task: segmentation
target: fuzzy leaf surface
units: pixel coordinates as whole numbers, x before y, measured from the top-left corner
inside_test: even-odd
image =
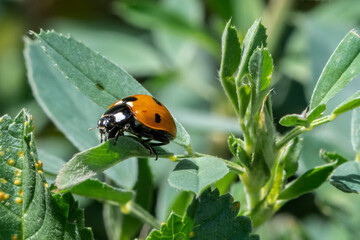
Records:
[[[240,60],[239,72],[236,78],[236,82],[237,86],[240,86],[243,76],[248,73],[248,65],[251,57],[256,48],[261,47],[266,47],[267,45],[267,41],[266,43],[267,38],[266,31],[265,27],[262,25],[260,19],[257,19],[253,24],[246,34],[243,42],[242,49],[241,62]]]
[[[252,76],[252,77],[255,82],[256,90],[257,94],[266,89],[267,89],[270,83],[273,70],[273,63],[272,58],[269,53],[268,49],[260,47],[255,50],[252,55],[249,62],[249,71]]]
[[[79,91],[105,110],[112,104],[118,100],[127,96],[137,94],[144,94],[151,95],[148,91],[131,76],[127,72],[104,57],[96,53],[81,43],[70,37],[65,37],[53,31],[45,31],[41,30],[39,34],[34,34],[39,41],[42,47],[51,60],[69,82],[71,82]],[[190,146],[190,138],[188,134],[181,124],[175,120],[177,129],[177,137],[174,141],[183,146]]]
[[[235,108],[238,113],[239,109],[236,90],[235,79],[233,75],[236,71],[239,65],[240,61],[241,51],[240,44],[235,27],[231,26],[231,20],[229,20],[226,26],[222,36],[222,54],[220,70],[220,79],[223,87],[225,91]]]
[[[286,127],[299,126],[306,126],[308,125],[308,121],[303,115],[295,114],[289,114],[284,116],[280,119],[279,124],[281,124],[281,125]]]
[[[55,181],[58,188],[62,190],[70,188],[100,173],[114,165],[130,157],[152,157],[149,151],[145,146],[135,139],[130,137],[119,137],[119,138],[115,146],[113,139],[102,144],[79,153],[75,154],[73,158],[68,161],[63,167],[59,173]],[[156,148],[156,150],[159,155],[171,155],[166,153],[160,148]]]
[[[341,90],[354,78],[360,73],[360,37],[358,33],[353,30],[346,35],[337,47],[329,59],[320,76],[315,87],[310,103],[310,111],[316,107],[321,104],[325,104],[329,101]]]
[[[105,110],[101,107],[97,106],[94,102],[82,94],[68,81],[64,77],[60,70],[56,68],[49,58],[44,52],[39,42],[25,39],[25,48],[24,53],[26,64],[28,79],[34,95],[37,101],[47,115],[61,132],[81,151],[99,144],[98,131],[88,131],[88,128],[95,127],[99,118]]]
[[[215,157],[209,156],[197,158],[181,160],[170,174],[168,180],[171,186],[181,190],[190,191],[199,194],[201,190],[220,179],[227,174],[229,170],[226,165],[223,161]]]

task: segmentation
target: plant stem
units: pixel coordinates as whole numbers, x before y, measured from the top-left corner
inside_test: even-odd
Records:
[[[129,214],[135,217],[144,223],[148,223],[151,226],[156,229],[160,229],[160,224],[155,217],[150,214],[149,212],[144,209],[139,205],[134,202],[132,202],[129,206]]]
[[[247,202],[247,209],[250,211],[252,211],[261,200],[262,197],[261,188],[258,187],[253,184],[254,178],[253,176],[249,176],[252,174],[248,172],[245,173],[244,171],[244,173],[240,175],[241,180],[243,183],[244,189],[246,194]]]
[[[304,128],[306,127],[301,127],[299,126],[294,128],[279,140],[275,145],[276,149],[280,149],[281,148],[294,138],[302,133]]]
[[[336,117],[336,115],[328,115],[317,119],[312,122],[309,127],[298,126],[294,128],[279,140],[275,145],[277,149],[279,149],[285,145],[290,141],[302,133],[306,131],[308,131],[312,130],[313,127],[317,126],[333,121]]]

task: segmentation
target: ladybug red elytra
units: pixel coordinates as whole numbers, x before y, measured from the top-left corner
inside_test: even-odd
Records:
[[[176,138],[176,126],[173,118],[165,106],[153,97],[148,95],[134,95],[123,98],[111,105],[101,117],[98,122],[98,126],[101,136],[101,143],[103,140],[103,135],[105,135],[105,141],[110,138],[115,138],[115,144],[119,136],[123,136],[125,132],[129,132],[140,138],[145,138],[140,142],[149,144],[143,146],[148,147],[150,151],[156,155],[156,160],[158,156],[152,147],[155,146],[159,146],[167,144],[172,140]],[[150,141],[158,141],[155,143]]]

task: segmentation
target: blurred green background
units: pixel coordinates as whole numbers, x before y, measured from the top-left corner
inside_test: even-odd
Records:
[[[181,122],[191,135],[193,147],[198,151],[227,158],[231,157],[226,141],[230,131],[237,135],[241,134],[232,108],[222,90],[217,74],[219,68],[221,34],[227,20],[232,18],[241,39],[256,18],[262,17],[263,23],[267,28],[269,48],[274,60],[275,70],[272,83],[274,90],[272,97],[276,122],[287,113],[301,113],[307,106],[317,79],[328,58],[339,42],[351,28],[360,28],[360,0],[354,0],[188,0],[129,1],[95,0],[0,0],[0,115],[9,114],[13,116],[24,107],[30,110],[35,120],[35,130],[38,147],[68,161],[77,150],[54,126],[34,99],[27,80],[23,54],[23,36],[28,35],[29,30],[52,29],[64,34],[69,34],[105,56],[129,72],[170,109],[174,116]],[[256,230],[263,239],[356,239],[360,234],[360,205],[358,196],[342,193],[326,183],[318,190],[286,204],[272,220]],[[322,163],[318,155],[321,148],[339,153],[350,159],[355,158],[350,143],[350,114],[344,114],[333,122],[304,135],[304,149],[300,164],[300,173]],[[153,212],[163,221],[167,214],[158,203],[167,200],[163,192],[170,191],[166,179],[174,165],[166,159],[151,162],[157,193],[154,198]],[[100,220],[102,216],[102,205],[95,202],[81,201],[85,209],[86,225],[91,226],[97,239],[107,239],[104,227]],[[360,88],[359,76],[330,103],[335,106]],[[276,124],[279,131],[284,133],[287,129]]]

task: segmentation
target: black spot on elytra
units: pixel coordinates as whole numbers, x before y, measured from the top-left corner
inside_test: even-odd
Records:
[[[157,112],[155,115],[155,121],[156,123],[160,123],[161,122],[161,118],[159,114]]]
[[[156,99],[153,97],[153,100],[160,106],[162,106],[161,102],[160,102]]]
[[[102,91],[103,89],[104,91],[104,87],[99,83],[96,83],[96,88],[97,88]]]
[[[128,96],[130,97],[126,97],[121,100],[124,102],[132,102],[137,100],[137,98],[133,96]]]

